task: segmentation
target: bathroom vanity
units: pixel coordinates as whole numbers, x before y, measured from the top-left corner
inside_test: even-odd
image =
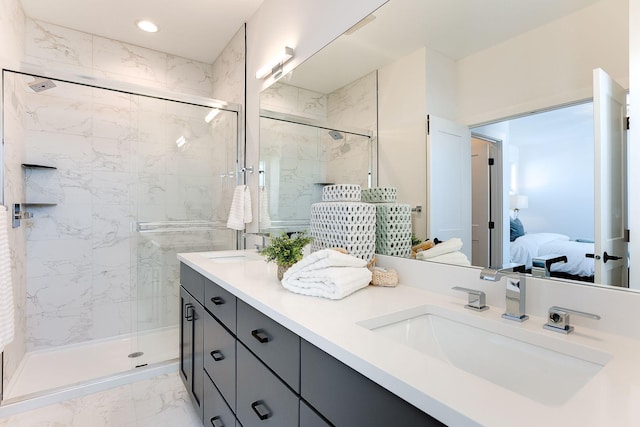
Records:
[[[640,373],[633,360],[640,351],[639,340],[588,327],[588,322],[575,321],[576,331],[568,336],[542,329],[546,319],[533,313],[530,320],[521,324],[500,318],[504,309],[491,302],[500,297],[499,283],[487,285],[489,310],[477,313],[464,308],[465,296],[435,283],[431,291],[428,285],[410,286],[420,272],[399,270],[401,283],[397,288],[368,287],[340,301],[297,295],[283,289],[276,277],[276,267],[249,250],[181,254],[181,376],[206,426],[316,426],[543,425],[638,425],[640,412],[633,400],[640,392]],[[414,262],[412,268],[438,270],[438,266]],[[479,272],[473,269],[461,269],[474,276]]]

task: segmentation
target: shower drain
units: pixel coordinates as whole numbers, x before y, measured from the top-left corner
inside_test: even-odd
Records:
[[[128,355],[128,358],[136,358],[141,356],[145,353],[141,352],[133,352]]]

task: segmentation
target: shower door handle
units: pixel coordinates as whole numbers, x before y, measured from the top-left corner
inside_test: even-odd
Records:
[[[185,305],[185,309],[184,318],[188,321],[192,321],[194,318],[193,312],[190,313],[190,310],[193,310],[194,306],[193,304],[189,303]]]

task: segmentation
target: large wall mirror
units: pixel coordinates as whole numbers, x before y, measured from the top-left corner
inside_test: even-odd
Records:
[[[625,131],[619,125],[597,124],[606,111],[625,116],[628,81],[628,2],[624,0],[545,0],[516,5],[508,0],[431,0],[427,1],[391,0],[261,93],[260,190],[261,231],[295,231],[307,227],[309,205],[320,200],[321,186],[327,183],[355,183],[365,186],[392,186],[398,188],[398,201],[423,208],[412,213],[413,231],[418,238],[447,238],[465,234],[462,252],[473,266],[493,266],[511,262],[522,263],[537,274],[620,288],[628,287],[627,215]],[[457,129],[469,141],[464,160],[441,156],[435,148],[440,129]],[[469,192],[451,188],[450,176],[468,175]],[[612,148],[600,141],[607,130],[622,142]],[[463,224],[464,233],[446,234],[461,224],[450,224],[453,219]],[[618,95],[601,100],[596,91]],[[614,187],[595,185],[613,181]]]

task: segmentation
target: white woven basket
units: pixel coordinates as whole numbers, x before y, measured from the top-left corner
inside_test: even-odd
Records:
[[[411,217],[411,206],[407,204],[393,204],[387,203],[374,205],[376,208],[376,253],[393,256],[406,257],[410,255],[411,251],[411,234],[412,230]]]
[[[311,247],[312,251],[338,247],[346,249],[349,254],[369,261],[374,257],[376,245],[376,209],[374,205],[357,202],[324,202],[311,205],[310,234],[314,239]]]
[[[361,202],[361,186],[354,184],[337,184],[335,185],[330,185],[323,187],[323,191],[322,200],[326,202],[337,201],[344,201]]]
[[[374,203],[395,203],[397,198],[397,189],[393,187],[376,187],[378,188],[363,189],[361,193],[361,201],[365,202]]]

